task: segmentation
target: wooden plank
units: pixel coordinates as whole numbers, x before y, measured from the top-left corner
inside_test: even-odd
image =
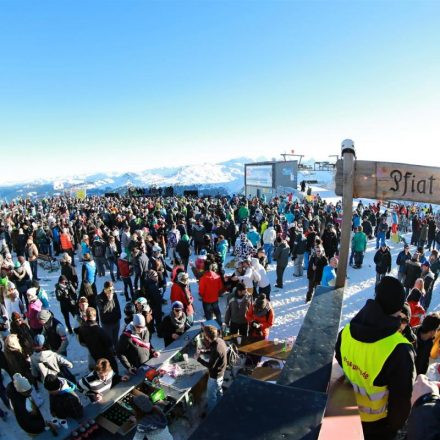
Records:
[[[355,161],[355,167],[353,196],[358,197],[369,198],[381,200],[402,200],[426,203],[440,204],[440,168],[398,163],[366,161]],[[337,171],[335,180],[336,186],[335,190],[337,195],[342,196],[344,184],[343,179],[342,160],[337,163],[336,169]]]
[[[361,440],[364,438],[361,423],[352,385],[344,381],[344,377],[331,384],[328,394],[328,399],[326,409],[319,436],[319,440],[340,440],[342,431],[344,434],[344,438],[356,440]]]
[[[280,375],[281,373],[281,369],[279,369],[268,367],[258,367],[253,370],[253,371],[251,375],[252,378],[262,381],[276,381]]]
[[[377,185],[377,198],[384,200],[404,200],[437,204],[440,203],[440,168],[405,164],[378,162],[376,171]]]
[[[360,197],[377,199],[376,190],[376,163],[371,161],[356,161],[355,166],[355,175],[353,191],[353,196],[357,198]]]
[[[355,169],[354,173],[353,196],[355,197],[376,198],[376,162],[355,160],[354,170]],[[338,160],[337,165],[336,163],[335,191],[338,196],[342,196],[344,184],[343,177],[343,164],[342,160]]]
[[[272,341],[266,340],[262,340],[249,344],[238,346],[238,351],[243,353],[250,354],[257,356],[262,356],[271,358],[279,360],[286,360],[293,347],[284,347],[284,344],[276,344]]]

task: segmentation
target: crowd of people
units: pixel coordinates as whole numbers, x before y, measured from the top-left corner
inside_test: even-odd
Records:
[[[266,340],[276,319],[270,293],[284,289],[285,273],[289,261],[293,261],[293,277],[308,277],[305,302],[311,301],[317,286],[334,286],[338,264],[342,207],[317,198],[312,202],[295,200],[292,195],[269,200],[238,197],[196,198],[174,197],[91,197],[81,200],[65,197],[17,201],[0,206],[0,368],[11,378],[7,386],[5,374],[0,376],[1,417],[7,417],[7,411],[12,410],[20,427],[29,434],[39,434],[49,424],[39,410],[40,387],[49,393],[51,413],[60,419],[83,416],[79,393],[99,402],[110,388],[127,379],[160,351],[152,343],[152,334],[162,339],[165,347],[180,338],[195,320],[194,295],[190,287],[190,276],[197,280],[197,298],[201,300],[205,319],[216,324],[204,326],[205,343],[211,348],[209,361],[198,358],[209,369],[208,406],[211,410],[222,394],[222,384],[226,366],[226,349],[220,332],[226,328],[250,341]],[[385,411],[358,401],[366,434],[373,431],[374,439],[391,438],[408,418],[414,373],[426,374],[430,358],[438,358],[440,315],[428,312],[440,267],[440,243],[439,220],[430,207],[404,206],[384,206],[379,202],[364,206],[361,202],[353,214],[353,234],[350,262],[353,268],[361,268],[369,240],[375,240],[376,295],[340,335],[336,353],[342,367],[347,356],[359,356],[353,348],[359,342],[389,342],[378,354],[377,380],[368,384],[367,391],[389,393],[387,400],[378,399]],[[54,291],[60,312],[51,305],[52,299],[40,284],[38,260],[43,256],[60,261],[60,272]],[[69,342],[73,336],[87,349],[90,374],[79,378],[72,374],[73,361],[69,354]],[[397,258],[398,278],[389,277],[393,263],[387,240],[399,242],[408,231],[412,232],[410,244],[406,243]],[[218,298],[227,295],[226,312],[222,315]],[[267,270],[276,270],[276,283],[271,287]],[[116,282],[123,288],[123,301],[115,292]],[[102,291],[98,292],[97,281],[105,278]],[[169,302],[170,312],[164,315],[163,306]],[[378,437],[383,428],[389,437]]]

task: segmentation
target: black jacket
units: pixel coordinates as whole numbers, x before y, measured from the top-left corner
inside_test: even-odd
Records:
[[[191,254],[190,247],[190,243],[191,242],[180,239],[176,247],[176,251],[179,255],[181,258],[186,259],[190,257],[190,252]]]
[[[57,283],[55,286],[55,294],[57,299],[60,303],[61,309],[69,311],[71,310],[75,310],[74,304],[76,303],[77,297],[75,289],[69,281],[67,284],[63,284]]]
[[[383,252],[381,248],[380,248],[376,253],[374,257],[374,262],[376,265],[376,272],[380,274],[385,274],[390,272],[391,270],[391,256],[389,248],[387,247]]]
[[[323,269],[328,263],[328,259],[324,256],[317,257],[317,255],[314,255],[310,258],[307,273],[307,278],[319,284],[321,281],[322,277]],[[313,269],[314,264],[316,268],[316,270],[313,270]]]
[[[11,401],[17,422],[24,431],[30,434],[38,434],[44,431],[45,427],[45,422],[39,410],[36,406],[33,412],[29,412],[26,408],[26,399],[24,396],[17,392],[12,382],[10,382],[7,387],[6,391],[8,399]]]
[[[76,270],[76,268],[70,264],[62,263],[61,264],[61,275],[62,275],[66,276],[67,280],[71,283],[75,290],[78,288],[78,278]]]
[[[440,440],[440,400],[433,400],[435,401],[425,403],[415,402],[408,420],[407,429],[407,440]]]
[[[114,324],[118,322],[121,318],[121,313],[120,304],[116,293],[114,293],[112,301],[109,300],[106,294],[103,291],[97,298],[97,305],[99,312],[100,319],[102,324]]]
[[[415,365],[417,374],[426,374],[429,366],[429,360],[430,354],[433,344],[433,339],[429,339],[424,341],[421,337],[421,329],[420,326],[417,330],[417,343]]]
[[[52,415],[60,419],[65,419],[69,417],[77,419],[81,418],[83,415],[83,408],[79,398],[74,391],[76,387],[72,384],[67,382],[66,379],[61,379],[63,383],[63,389],[55,394],[49,394],[50,404],[50,410]]]
[[[185,319],[185,324],[183,329],[179,330],[177,326],[174,324],[172,319],[170,315],[168,315],[162,320],[160,330],[161,334],[164,339],[164,345],[167,346],[173,342],[172,334],[177,333],[175,334],[182,335],[190,326]]]
[[[97,360],[101,358],[108,358],[114,356],[113,344],[108,334],[94,321],[88,321],[78,329],[78,337],[80,344],[85,345],[88,349],[93,359]]]
[[[227,366],[227,347],[225,342],[220,338],[215,339],[210,346],[210,356],[209,361],[206,361],[199,356],[198,360],[201,364],[208,368],[209,374],[210,377],[216,379],[223,377]]]
[[[363,232],[368,236],[366,237],[371,237],[373,234],[373,227],[371,222],[367,219],[365,219],[362,223]]]
[[[399,267],[399,272],[404,273],[405,273],[406,264],[406,260],[407,261],[411,259],[411,257],[410,253],[406,254],[404,250],[400,252],[397,257],[396,263]]]
[[[338,239],[336,233],[332,230],[330,231],[326,229],[323,234],[322,239],[323,246],[325,251],[326,255],[331,256],[338,252]]]
[[[388,415],[386,419],[377,422],[363,423],[369,425],[370,429],[374,429],[374,425],[380,427],[378,432],[394,432],[401,428],[407,419],[411,407],[410,401],[415,374],[414,359],[415,354],[411,344],[399,344],[385,362],[381,370],[374,381],[374,386],[387,386],[389,391],[388,408]],[[370,299],[352,320],[350,324],[351,336],[356,340],[367,343],[372,343],[394,334],[400,326],[400,319],[386,315],[376,301]],[[335,355],[338,362],[342,367],[341,350],[341,331],[336,342]]]
[[[307,240],[305,236],[301,233],[302,234],[297,234],[296,240],[294,244],[292,251],[293,256],[295,259],[297,255],[303,255],[307,249]]]
[[[418,278],[421,276],[421,264],[418,262],[410,260],[409,259],[406,263],[405,270],[406,278],[405,276],[404,286],[411,289],[413,287],[416,280]]]

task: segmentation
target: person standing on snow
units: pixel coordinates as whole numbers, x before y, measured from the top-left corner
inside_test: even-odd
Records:
[[[379,284],[380,280],[388,274],[391,270],[391,255],[390,250],[387,245],[383,242],[380,248],[376,253],[374,257],[374,262],[376,265],[376,285]]]
[[[402,284],[395,278],[386,275],[377,285],[375,300],[369,299],[365,305],[351,321],[339,334],[335,349],[336,359],[353,386],[360,416],[365,440],[392,440],[405,422],[410,412],[410,401],[413,382],[415,378],[414,351],[411,344],[399,331],[402,320],[406,318],[401,311],[405,300],[405,294]]]

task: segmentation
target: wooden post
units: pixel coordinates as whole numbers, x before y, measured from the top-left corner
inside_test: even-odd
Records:
[[[342,142],[343,176],[343,200],[342,198],[343,211],[340,252],[335,288],[343,288],[345,284],[349,252],[350,252],[352,223],[353,201],[354,174],[355,154],[354,145],[353,141],[347,139]]]

